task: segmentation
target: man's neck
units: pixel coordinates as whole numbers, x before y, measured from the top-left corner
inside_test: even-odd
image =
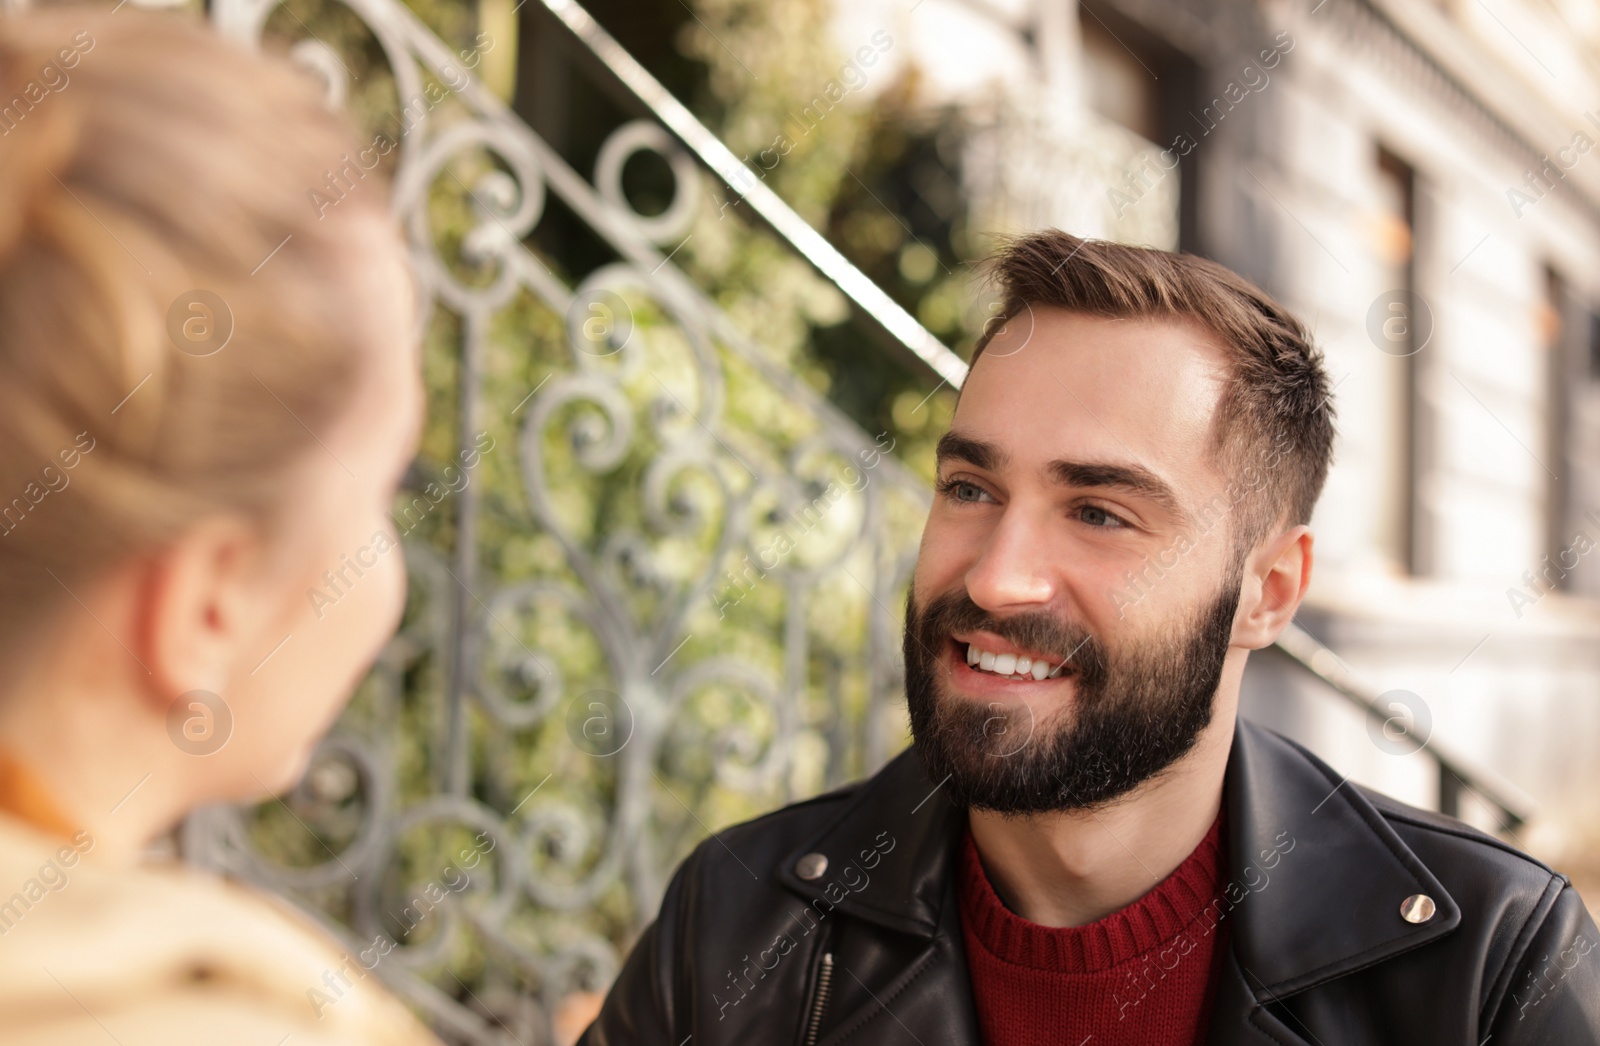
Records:
[[[980,810],[970,811],[970,826],[988,878],[1006,905],[1029,922],[1052,927],[1083,926],[1129,905],[1153,889],[1188,857],[1209,831],[1220,807],[1223,779],[1232,742],[1235,715],[1216,714],[1193,749],[1165,772],[1106,809],[1095,811],[1066,811],[1016,817]]]

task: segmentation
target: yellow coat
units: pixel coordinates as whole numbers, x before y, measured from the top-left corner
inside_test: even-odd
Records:
[[[364,975],[330,936],[284,902],[180,865],[121,867],[98,862],[86,832],[69,842],[0,811],[0,1043],[4,1046],[106,1046],[114,1041],[122,1046],[365,1046],[439,1046],[437,1039],[371,974]],[[312,990],[331,995],[325,975],[342,967],[352,972],[333,1005],[315,1005]]]

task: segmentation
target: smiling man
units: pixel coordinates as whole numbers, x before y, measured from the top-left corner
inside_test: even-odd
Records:
[[[1334,433],[1328,381],[1304,326],[1257,288],[1220,266],[1197,258],[1044,232],[1012,242],[995,260],[1006,322],[979,343],[949,431],[938,444],[938,480],[908,600],[904,650],[913,746],[869,780],[722,832],[683,862],[584,1040],[589,1046],[872,1043],[1100,1046],[1590,1044],[1600,1039],[1600,933],[1565,878],[1485,834],[1354,785],[1301,747],[1237,717],[1239,686],[1249,652],[1270,645],[1293,618],[1312,575],[1311,514],[1329,469]]]

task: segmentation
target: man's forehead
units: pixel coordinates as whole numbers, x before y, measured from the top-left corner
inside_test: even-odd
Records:
[[[1026,341],[1008,336],[1018,327],[1002,332],[979,358],[962,387],[950,434],[972,452],[974,443],[986,445],[997,469],[1004,462],[1049,470],[1058,478],[1074,475],[1087,478],[1095,467],[1124,469],[1133,478],[1157,479],[1184,501],[1209,485],[1211,423],[1227,378],[1223,352],[1205,330],[1186,320],[1145,319],[1115,320],[1041,307],[1026,325]],[[941,441],[941,451],[952,450],[957,443]]]

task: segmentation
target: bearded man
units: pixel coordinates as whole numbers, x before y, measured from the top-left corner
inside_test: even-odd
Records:
[[[868,780],[718,833],[686,858],[583,1040],[588,1046],[867,1043],[1096,1046],[1600,1044],[1600,932],[1565,877],[1480,831],[1355,785],[1300,746],[1238,717],[1239,687],[1249,652],[1271,645],[1296,614],[1312,574],[1311,515],[1332,461],[1333,413],[1322,357],[1301,323],[1249,281],[1205,259],[1045,232],[1011,242],[993,262],[1005,298],[1004,325],[981,340],[938,455],[937,497],[926,524],[907,607],[903,649],[913,746]]]

